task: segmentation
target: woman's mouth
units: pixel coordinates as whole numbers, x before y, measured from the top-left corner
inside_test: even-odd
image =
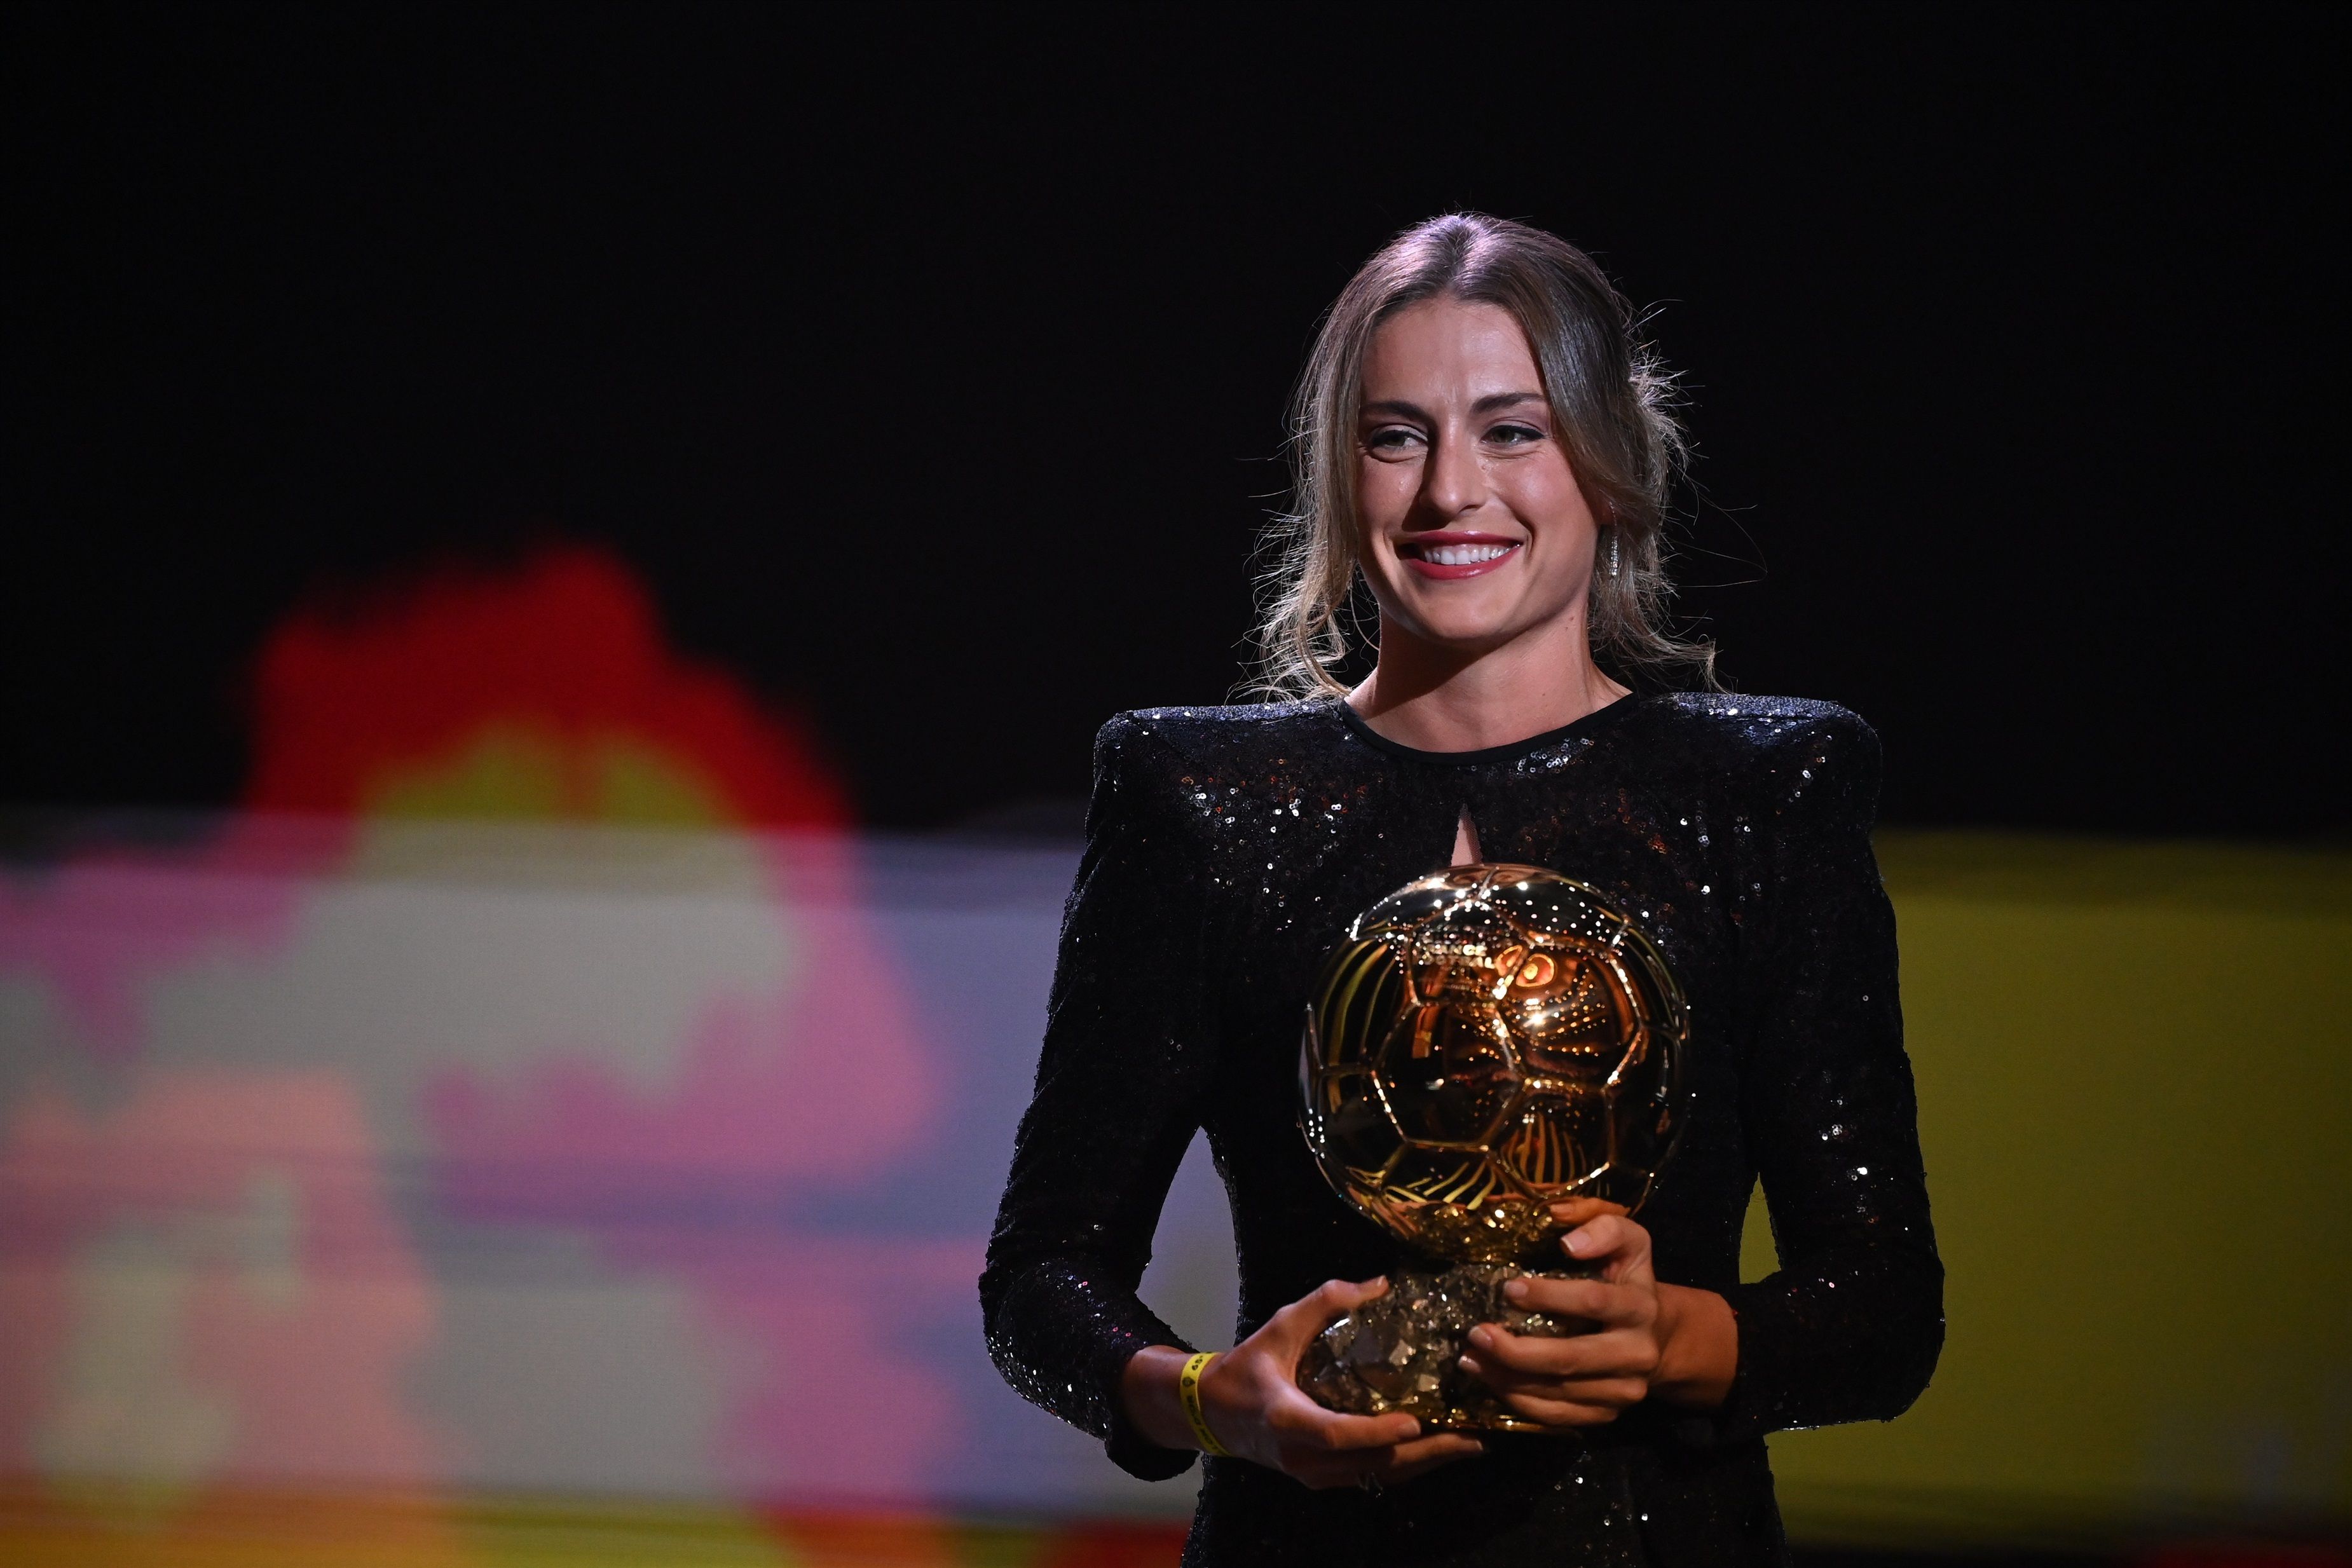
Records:
[[[1523,541],[1482,535],[1446,534],[1422,536],[1399,543],[1398,554],[1419,576],[1438,580],[1453,580],[1479,576],[1496,569],[1521,549]]]

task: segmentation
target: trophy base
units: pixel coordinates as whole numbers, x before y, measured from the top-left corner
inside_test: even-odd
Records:
[[[1490,1386],[1458,1366],[1470,1330],[1482,1323],[1496,1323],[1518,1335],[1567,1337],[1589,1329],[1585,1322],[1516,1308],[1503,1296],[1504,1284],[1517,1277],[1562,1279],[1595,1277],[1599,1270],[1536,1272],[1506,1264],[1465,1264],[1439,1273],[1405,1272],[1391,1275],[1388,1292],[1328,1325],[1301,1354],[1297,1385],[1324,1407],[1350,1414],[1377,1415],[1402,1412],[1417,1417],[1423,1430],[1558,1432],[1514,1413]]]

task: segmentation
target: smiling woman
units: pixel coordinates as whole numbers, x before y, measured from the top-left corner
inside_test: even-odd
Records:
[[[1432,313],[1479,319],[1483,326],[1459,350],[1478,355],[1486,380],[1472,408],[1457,412],[1452,448],[1467,459],[1473,421],[1486,453],[1550,444],[1547,478],[1570,473],[1569,507],[1580,511],[1590,643],[1621,676],[1701,689],[1713,686],[1713,648],[1670,632],[1663,528],[1667,491],[1683,455],[1682,434],[1669,410],[1671,378],[1635,335],[1632,308],[1584,253],[1540,230],[1480,216],[1455,214],[1410,230],[1368,263],[1332,306],[1298,385],[1291,421],[1297,507],[1276,526],[1277,559],[1260,637],[1259,690],[1268,696],[1300,697],[1346,689],[1335,672],[1350,652],[1345,608],[1359,569],[1378,570],[1360,535],[1360,491],[1395,494],[1402,480],[1365,475],[1361,454],[1415,463],[1437,445],[1436,411],[1394,401],[1386,387],[1417,350],[1448,340],[1445,329],[1409,319]],[[1412,521],[1433,535],[1454,529],[1441,503]],[[1518,541],[1423,538],[1457,565],[1459,545]],[[1572,573],[1576,551],[1561,538],[1552,577]]]
[[[1941,1346],[1941,1286],[1901,1032],[1893,919],[1870,848],[1880,751],[1867,725],[1830,704],[1713,692],[1710,651],[1663,631],[1662,503],[1678,442],[1622,298],[1573,246],[1518,225],[1456,214],[1409,230],[1364,267],[1327,319],[1298,396],[1298,504],[1265,640],[1265,679],[1285,701],[1119,715],[1099,735],[1087,851],[1067,910],[1043,1052],[981,1286],[992,1355],[1023,1394],[1106,1439],[1109,1457],[1139,1477],[1167,1477],[1210,1455],[1187,1563],[1785,1564],[1764,1433],[1899,1414],[1923,1389]],[[1652,944],[1688,1001],[1680,1145],[1634,1217],[1577,1188],[1511,1188],[1552,1216],[1583,1276],[1519,1275],[1501,1288],[1509,1306],[1578,1329],[1559,1338],[1479,1323],[1457,1360],[1518,1430],[1428,1430],[1394,1402],[1349,1415],[1310,1400],[1297,1381],[1304,1348],[1426,1261],[1332,1192],[1297,1121],[1300,1019],[1327,954],[1359,935],[1349,917],[1436,872],[1449,887],[1484,886],[1502,868],[1546,868],[1597,892]],[[1195,1131],[1205,1132],[1231,1197],[1242,1289],[1235,1346],[1213,1354],[1187,1347],[1136,1295],[1169,1184]],[[1532,1098],[1423,1140],[1426,1166],[1376,1073],[1341,1108],[1387,1155],[1366,1178],[1439,1205],[1474,1204],[1454,1173],[1545,1124]],[[1340,609],[1360,582],[1378,607],[1377,663],[1350,690]],[[1743,1283],[1739,1236],[1760,1176],[1781,1270]],[[1410,1315],[1439,1291],[1413,1287],[1391,1306]],[[1508,1025],[1477,1037],[1511,1061]]]

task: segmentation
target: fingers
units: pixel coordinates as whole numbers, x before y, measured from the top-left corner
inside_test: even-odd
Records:
[[[1475,1453],[1486,1453],[1486,1446],[1465,1432],[1433,1432],[1426,1437],[1416,1437],[1412,1443],[1400,1443],[1381,1457],[1381,1462],[1395,1469],[1448,1458],[1468,1458]]]
[[[1385,1294],[1389,1287],[1384,1278],[1362,1281],[1329,1281],[1308,1295],[1277,1311],[1247,1343],[1265,1352],[1290,1376],[1307,1343],[1333,1322],[1364,1303]]]
[[[1575,1197],[1550,1205],[1550,1211],[1557,1219],[1571,1228],[1581,1226],[1594,1218],[1604,1215],[1625,1216],[1630,1212],[1624,1206],[1596,1197]]]
[[[1391,1448],[1421,1437],[1420,1423],[1411,1415],[1360,1416],[1333,1412],[1314,1402],[1293,1385],[1276,1389],[1266,1416],[1267,1424],[1286,1447],[1314,1453],[1358,1455],[1364,1450]]]
[[[1636,1375],[1600,1375],[1558,1378],[1513,1372],[1472,1359],[1468,1369],[1505,1398],[1522,1396],[1596,1406],[1617,1409],[1641,1402],[1649,1393],[1648,1380]]]
[[[1611,1332],[1559,1340],[1514,1335],[1488,1324],[1472,1332],[1474,1351],[1461,1358],[1463,1368],[1495,1388],[1507,1406],[1530,1419],[1553,1427],[1584,1427],[1613,1421],[1622,1410],[1645,1399],[1656,1361],[1655,1342],[1641,1333]]]
[[[1314,1488],[1351,1485],[1368,1478],[1384,1481],[1462,1458],[1480,1450],[1475,1440],[1447,1433],[1423,1435],[1417,1419],[1401,1413],[1380,1416],[1345,1415],[1326,1410],[1292,1387],[1280,1391],[1269,1406],[1265,1423],[1276,1439],[1275,1468]]]
[[[1659,1352],[1654,1337],[1634,1331],[1611,1331],[1559,1338],[1516,1334],[1491,1323],[1475,1328],[1468,1337],[1470,1361],[1513,1375],[1555,1380],[1585,1377],[1646,1376],[1655,1369]]]
[[[1564,1239],[1563,1247],[1570,1256],[1580,1261],[1603,1263],[1612,1280],[1632,1271],[1646,1276],[1649,1268],[1650,1240],[1648,1231],[1621,1213],[1601,1213],[1578,1226]]]
[[[1330,1411],[1311,1400],[1296,1384],[1297,1363],[1306,1345],[1330,1322],[1386,1292],[1387,1281],[1377,1279],[1364,1281],[1332,1281],[1281,1310],[1234,1351],[1212,1363],[1202,1383],[1202,1400],[1223,1416],[1215,1427],[1234,1453],[1305,1479],[1307,1468],[1345,1469],[1351,1475],[1363,1473],[1365,1451],[1384,1451],[1422,1437],[1419,1423],[1410,1415],[1360,1416]]]
[[[1646,1322],[1655,1314],[1655,1294],[1639,1288],[1599,1280],[1567,1279],[1561,1280],[1532,1276],[1509,1281],[1505,1287],[1505,1297],[1515,1308],[1583,1320],[1607,1327],[1633,1326]]]
[[[1281,1309],[1267,1322],[1266,1328],[1274,1331],[1286,1343],[1300,1345],[1334,1321],[1366,1302],[1385,1294],[1389,1286],[1384,1277],[1360,1282],[1331,1280],[1308,1295]]]
[[[1384,1276],[1362,1281],[1328,1281],[1296,1306],[1309,1307],[1319,1327],[1362,1304],[1386,1294],[1390,1285]]]
[[[1604,1425],[1616,1419],[1632,1401],[1619,1402],[1580,1398],[1562,1398],[1552,1395],[1518,1392],[1503,1395],[1504,1403],[1524,1417],[1554,1427],[1586,1427]]]
[[[1385,1484],[1398,1483],[1443,1466],[1482,1455],[1485,1451],[1483,1443],[1463,1434],[1441,1434],[1412,1443],[1398,1446],[1384,1468],[1376,1472],[1376,1479]]]

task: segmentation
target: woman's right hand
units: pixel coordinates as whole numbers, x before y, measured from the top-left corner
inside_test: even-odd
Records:
[[[1453,1432],[1422,1436],[1417,1420],[1404,1414],[1370,1416],[1336,1413],[1316,1403],[1297,1385],[1297,1364],[1308,1343],[1335,1319],[1387,1291],[1386,1281],[1358,1283],[1334,1281],[1278,1312],[1244,1343],[1209,1363],[1199,1383],[1203,1415],[1217,1441],[1232,1452],[1318,1489],[1370,1483],[1391,1484],[1484,1450],[1476,1439]],[[1145,1434],[1164,1446],[1198,1448],[1182,1409],[1178,1380],[1186,1354],[1171,1347],[1156,1346],[1138,1354],[1128,1366],[1122,1387],[1132,1416]]]

